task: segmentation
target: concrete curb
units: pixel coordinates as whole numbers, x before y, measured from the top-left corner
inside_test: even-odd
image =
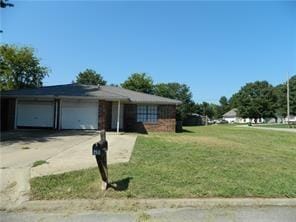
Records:
[[[68,212],[91,211],[129,211],[135,211],[159,208],[197,208],[202,209],[232,207],[265,207],[269,206],[288,207],[296,207],[296,198],[274,198],[270,199],[260,198],[219,198],[197,199],[113,199],[105,198],[98,200],[81,199],[77,200],[68,200],[28,201],[14,208],[4,209],[7,211],[26,211],[49,212]]]

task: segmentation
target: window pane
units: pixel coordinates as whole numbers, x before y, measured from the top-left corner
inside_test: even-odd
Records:
[[[138,105],[137,108],[137,121],[140,122],[145,122],[156,123],[157,121],[158,116],[157,115],[157,106],[155,105]]]

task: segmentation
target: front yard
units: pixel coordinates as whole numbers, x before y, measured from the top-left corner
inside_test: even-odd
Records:
[[[31,180],[31,199],[62,199],[111,197],[116,198],[126,197],[133,198],[184,198],[207,197],[296,197],[296,137],[294,133],[257,130],[253,128],[242,128],[241,127],[228,126],[187,127],[183,133],[161,133],[138,136],[132,157],[129,163],[110,165],[109,170],[110,180],[116,188],[110,188],[105,192],[100,191],[100,176],[97,168],[90,169],[61,174],[36,178]]]

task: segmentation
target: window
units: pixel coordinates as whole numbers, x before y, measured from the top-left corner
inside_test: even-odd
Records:
[[[155,105],[138,105],[137,108],[137,122],[150,123],[156,123],[158,118],[157,115],[157,106]]]

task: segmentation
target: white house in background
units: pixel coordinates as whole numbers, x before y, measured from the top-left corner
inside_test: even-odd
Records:
[[[290,115],[289,118],[289,122],[296,122],[296,116],[294,115]],[[288,117],[286,117],[285,120],[286,124],[288,121]]]
[[[223,120],[227,121],[229,123],[235,123],[239,122],[239,118],[237,114],[237,109],[235,108],[227,112],[223,115]]]
[[[235,108],[234,108],[223,115],[223,120],[227,121],[229,123],[248,123],[250,122],[255,123],[255,119],[245,118],[239,117],[238,114],[238,110]],[[261,123],[265,122],[263,118],[259,118],[261,119],[257,119],[257,123]],[[270,118],[269,121],[273,121],[272,120],[270,120],[275,118]]]

